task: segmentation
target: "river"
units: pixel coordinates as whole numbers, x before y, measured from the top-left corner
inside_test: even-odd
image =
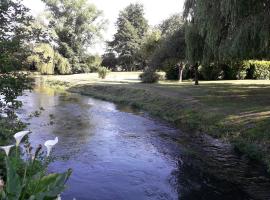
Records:
[[[270,199],[270,180],[263,167],[248,160],[245,156],[235,153],[233,149],[229,144],[216,140],[205,135],[187,134],[169,125],[151,117],[144,113],[126,106],[121,106],[77,94],[71,94],[40,86],[35,88],[33,92],[26,92],[24,96],[20,98],[24,104],[23,108],[19,111],[19,115],[28,123],[32,132],[30,138],[33,145],[43,144],[45,140],[59,138],[59,142],[53,152],[56,161],[50,165],[49,170],[55,172],[63,172],[69,168],[73,168],[73,173],[68,183],[68,188],[62,195],[62,199],[72,200],[74,197],[78,200],[169,200],[177,199],[186,200],[215,200]],[[36,117],[28,116],[41,108]]]

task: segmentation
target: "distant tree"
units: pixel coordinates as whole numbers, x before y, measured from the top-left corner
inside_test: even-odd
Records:
[[[88,70],[83,71],[84,73],[87,72],[87,73],[92,72],[97,72],[99,68],[100,66],[101,68],[101,64],[102,60],[101,56],[97,54],[95,55],[88,54],[90,55],[86,55],[85,60],[86,61],[84,61]]]
[[[161,31],[158,29],[154,28],[148,32],[144,38],[144,39],[139,52],[142,62],[143,67],[149,66],[149,63],[151,58],[153,54],[159,46],[160,45],[161,37]]]
[[[162,37],[166,37],[172,34],[181,27],[183,26],[184,22],[183,17],[178,13],[171,15],[169,18],[165,19],[162,23],[158,25],[158,28],[161,32]]]
[[[51,17],[52,17],[50,13],[48,12],[42,12],[44,13],[40,13],[30,24],[29,29],[33,34],[34,37],[32,38],[31,43],[37,44],[38,43],[50,43],[52,44],[57,42],[57,36],[55,30],[48,24],[48,20],[52,20]]]
[[[114,53],[113,52],[109,52],[102,55],[102,61],[101,66],[107,67],[109,69],[113,71],[116,71],[117,62],[118,62],[116,57]]]
[[[30,66],[41,73],[42,74],[70,74],[71,72],[71,68],[67,58],[65,58],[56,51],[53,48],[50,44],[46,43],[39,43],[34,47],[32,55],[27,58],[27,60]]]
[[[140,58],[138,54],[145,35],[146,35],[148,29],[148,25],[147,21],[144,17],[144,10],[142,5],[138,4],[131,4],[120,12],[116,25],[117,25],[117,31],[115,35],[113,40],[108,43],[110,50],[116,52],[118,57],[118,61],[124,70],[129,70],[127,71],[138,69],[140,68],[141,62]]]
[[[155,68],[165,70],[167,78],[172,79],[182,79],[182,72],[185,59],[185,52],[186,48],[185,41],[185,33],[184,22],[180,14],[175,14],[169,18],[159,25],[160,32],[162,33],[160,41],[158,46],[152,54],[150,58],[150,66]]]
[[[78,67],[79,69],[82,62],[83,57],[87,50],[97,39],[101,37],[101,32],[104,28],[106,21],[102,17],[102,12],[96,8],[93,4],[89,4],[86,0],[42,0],[47,6],[52,15],[52,20],[50,20],[50,25],[54,30],[57,36],[57,40],[58,50],[61,55],[68,59],[72,66],[75,72]]]

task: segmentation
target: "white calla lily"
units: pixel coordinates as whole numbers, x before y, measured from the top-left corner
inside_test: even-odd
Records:
[[[0,149],[3,149],[5,152],[7,156],[8,156],[11,148],[15,146],[16,145],[11,145],[7,146],[0,146]]]
[[[16,146],[18,147],[20,143],[24,136],[25,136],[31,132],[29,131],[23,131],[16,133],[14,136],[14,137],[16,141]]]
[[[58,137],[57,137],[53,140],[49,140],[44,143],[45,147],[46,145],[47,151],[47,158],[49,156],[51,151],[54,145],[55,146],[58,142]]]

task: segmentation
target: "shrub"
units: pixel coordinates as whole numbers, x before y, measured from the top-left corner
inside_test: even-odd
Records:
[[[174,67],[166,68],[165,72],[166,74],[166,79],[171,80],[178,80],[179,78],[179,68],[176,66],[172,66]]]
[[[176,65],[178,60],[174,59],[169,59],[165,60],[162,64],[162,69],[165,71],[166,75],[166,79],[171,80],[178,80],[179,76],[179,70],[177,66]]]
[[[99,67],[98,70],[98,74],[99,78],[104,79],[105,79],[108,74],[110,71],[110,70],[105,67]]]
[[[139,77],[143,83],[154,83],[158,82],[161,78],[162,77],[153,70],[154,69],[147,68],[143,73],[139,75]]]
[[[210,64],[208,65],[203,65],[203,66],[199,68],[199,72],[204,80],[214,80],[223,79],[223,72],[221,66],[216,64]]]
[[[208,80],[216,80],[220,79],[229,80],[239,80],[245,79],[247,75],[247,71],[248,67],[242,64],[244,63],[241,62],[237,62],[228,64],[227,63],[223,64],[215,64],[213,63],[209,65],[205,65],[200,68],[199,71],[199,72],[203,79]]]
[[[248,69],[247,72],[247,78],[250,79],[258,79],[269,80],[270,78],[270,61],[266,61],[252,60],[248,60],[250,61],[245,61],[243,62],[243,66]]]

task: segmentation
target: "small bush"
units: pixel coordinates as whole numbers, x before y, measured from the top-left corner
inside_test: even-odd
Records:
[[[147,68],[143,73],[139,75],[139,77],[143,83],[154,83],[158,82],[161,78],[161,76],[151,69],[149,68]]]
[[[105,67],[99,67],[98,70],[98,74],[99,78],[104,79],[105,79],[108,74],[109,72],[110,74],[110,70]]]
[[[179,78],[179,70],[177,66],[176,67],[178,60],[176,59],[169,59],[165,60],[162,64],[162,69],[165,71],[166,75],[166,79],[171,80],[178,80]]]
[[[199,73],[203,76],[201,77],[205,80],[215,80],[222,79],[223,77],[223,73],[222,69],[220,65],[210,64],[211,65],[206,65],[201,67],[200,69],[199,67]]]
[[[165,74],[166,72],[166,79],[171,80],[178,80],[179,78],[179,69],[176,65],[172,67],[166,69]]]
[[[242,65],[246,68],[247,68],[247,77],[245,78],[251,79],[268,80],[270,79],[270,61],[264,61],[254,60],[250,60],[248,61],[244,61]]]

